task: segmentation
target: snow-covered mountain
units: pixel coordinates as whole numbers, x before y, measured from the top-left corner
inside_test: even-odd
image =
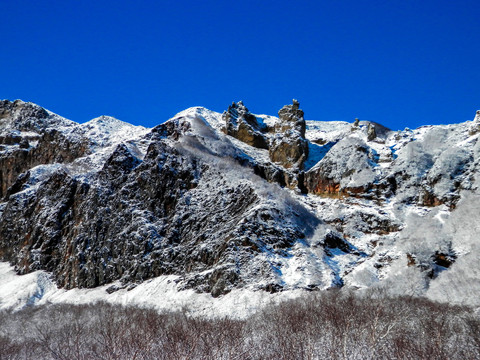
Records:
[[[134,126],[104,115],[81,125],[65,119],[31,103],[0,101],[0,260],[11,264],[19,275],[31,273],[33,284],[26,297],[18,297],[27,286],[13,279],[8,265],[0,266],[0,307],[18,306],[31,302],[53,301],[47,296],[53,289],[96,288],[107,298],[133,293],[139,300],[150,292],[148,284],[168,283],[168,292],[209,294],[222,299],[243,292],[260,294],[347,287],[359,290],[378,287],[395,294],[420,295],[439,300],[480,306],[479,212],[480,111],[473,121],[450,125],[426,126],[414,130],[392,131],[376,123],[357,120],[353,123],[306,121],[297,101],[280,109],[278,117],[252,114],[242,102],[234,103],[222,114],[199,107],[184,110],[168,121],[151,129]],[[70,290],[77,298],[79,290]]]

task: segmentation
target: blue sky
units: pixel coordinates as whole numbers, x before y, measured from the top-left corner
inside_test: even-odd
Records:
[[[0,97],[32,101],[72,120],[83,122],[100,115],[111,115],[128,122],[148,126],[159,124],[187,107],[202,106],[221,112],[233,101],[242,100],[252,112],[273,115],[293,98],[299,99],[307,119],[352,121],[356,117],[381,123],[393,129],[414,128],[421,125],[459,122],[473,119],[476,110],[480,108],[480,2],[464,0],[455,1],[348,1],[195,1],[31,1],[2,1]]]

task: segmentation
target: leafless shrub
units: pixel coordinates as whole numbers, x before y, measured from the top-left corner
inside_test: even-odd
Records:
[[[245,320],[222,318],[206,318],[191,316],[188,311],[159,313],[154,310],[101,303],[81,306],[55,305],[29,308],[16,312],[0,312],[0,360],[9,359],[172,359],[347,359],[480,359],[480,317],[467,308],[436,303],[423,299],[408,297],[392,298],[380,293],[371,293],[361,296],[345,291],[327,291],[265,307],[256,314]]]

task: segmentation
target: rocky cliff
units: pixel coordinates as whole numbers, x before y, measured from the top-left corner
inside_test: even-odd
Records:
[[[478,185],[477,178],[480,149],[478,119],[454,125],[426,126],[415,130],[391,131],[375,123],[358,120],[354,123],[306,121],[297,101],[282,108],[277,117],[252,114],[242,102],[232,104],[222,115],[203,108],[190,108],[152,129],[133,126],[105,115],[81,125],[62,118],[34,104],[4,100],[0,105],[0,260],[10,262],[21,275],[41,268],[49,272],[59,286],[67,288],[90,288],[112,283],[109,292],[163,275],[176,275],[178,290],[191,288],[218,296],[237,288],[263,289],[272,292],[294,288],[315,289],[346,286],[357,288],[386,286],[418,294],[439,292],[472,266],[480,270],[475,260],[478,244],[476,240]]]

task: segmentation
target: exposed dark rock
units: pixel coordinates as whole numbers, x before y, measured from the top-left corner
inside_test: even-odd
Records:
[[[375,128],[371,123],[368,124],[367,133],[367,137],[368,141],[370,141],[374,140],[377,136]]]
[[[275,132],[282,133],[289,132],[293,130],[297,131],[302,138],[305,138],[306,124],[304,118],[304,114],[303,110],[299,109],[299,102],[293,98],[293,104],[284,106],[279,110],[278,115],[280,120],[275,126]]]
[[[17,148],[13,149],[7,154],[0,158],[0,197],[4,196],[7,190],[15,181],[18,175],[37,165],[44,164],[70,162],[84,154],[88,151],[87,140],[83,142],[71,142],[61,134],[54,130],[50,130],[41,136],[36,147],[26,147],[24,142]]]
[[[0,103],[0,127],[10,128],[16,131],[26,131],[30,133],[25,137],[14,132],[0,133],[0,144],[11,145],[18,145],[9,147],[9,151],[0,156],[0,198],[4,197],[8,189],[16,180],[17,176],[35,166],[43,164],[70,162],[88,152],[88,139],[80,138],[75,139],[66,136],[56,128],[62,126],[70,126],[70,123],[64,123],[37,105],[20,101],[11,102],[3,99]],[[29,141],[35,141],[36,146],[30,146]]]
[[[104,165],[102,170],[100,173],[101,178],[105,181],[110,182],[114,185],[120,186],[127,178],[128,174],[137,166],[142,162],[134,156],[125,144],[120,144],[110,156]]]
[[[416,260],[416,256],[412,254],[408,253],[406,254],[407,260],[407,266],[412,267],[410,266],[415,266],[417,261]]]
[[[154,127],[148,137],[157,139],[159,140],[163,138],[170,138],[174,140],[178,140],[180,136],[186,133],[191,127],[190,123],[185,119],[181,118],[177,118],[172,120]]]
[[[30,103],[26,103],[20,100],[16,100],[12,102],[8,100],[0,100],[0,121],[7,119],[14,119],[17,125],[21,124],[20,128],[23,130],[35,128],[37,127],[34,124],[36,121],[48,118],[49,116],[48,112],[44,109],[36,104]]]
[[[341,218],[327,221],[327,223],[335,226],[335,228],[346,236],[354,235],[354,233],[359,231],[365,234],[371,234],[384,235],[399,231],[401,229],[401,225],[388,217],[375,213],[367,213],[359,211],[350,214],[349,219]],[[356,224],[352,228],[352,224]]]
[[[323,240],[323,245],[327,252],[330,251],[327,249],[338,249],[346,253],[351,252],[352,250],[351,245],[342,238],[339,236],[331,232],[330,232],[328,233],[327,233]]]
[[[274,283],[270,283],[262,287],[262,289],[272,294],[275,293],[279,292],[283,290],[283,287],[279,284]]]
[[[241,100],[237,103],[233,102],[229,107],[228,110],[223,113],[223,119],[225,123],[225,128],[226,134],[232,136],[249,145],[259,148],[268,149],[268,142],[262,132],[266,130],[267,127],[260,125],[255,115],[251,114]]]
[[[10,187],[8,189],[5,197],[7,198],[12,195],[22,190],[24,186],[28,181],[30,177],[30,171],[27,171],[27,172],[20,174],[17,178],[14,184]]]
[[[433,207],[443,204],[443,201],[435,196],[432,192],[428,190],[424,190],[422,195],[421,193],[419,199],[419,203],[424,206]]]
[[[359,118],[355,118],[353,125],[352,123],[351,131],[355,131],[359,129],[360,125],[360,121]]]
[[[287,168],[303,169],[303,165],[308,155],[308,143],[305,138],[306,125],[303,112],[299,107],[299,102],[293,99],[293,105],[285,105],[279,112],[279,121],[274,127],[275,135],[269,149],[270,158],[273,162],[278,163]]]
[[[457,257],[456,253],[452,250],[451,245],[445,250],[441,251],[435,251],[435,253],[428,258],[426,258],[424,253],[419,255],[415,254],[407,253],[408,266],[414,266],[418,267],[421,271],[425,273],[427,277],[431,279],[435,279],[441,272],[447,269],[456,261]]]
[[[308,144],[305,140],[298,137],[291,137],[287,135],[287,136],[275,139],[275,140],[270,148],[269,154],[272,161],[280,164],[286,168],[299,167],[297,168],[302,169],[305,160],[308,152]]]
[[[437,265],[445,268],[449,268],[455,261],[457,257],[454,253],[445,253],[437,251],[432,258],[433,258],[433,262]]]

